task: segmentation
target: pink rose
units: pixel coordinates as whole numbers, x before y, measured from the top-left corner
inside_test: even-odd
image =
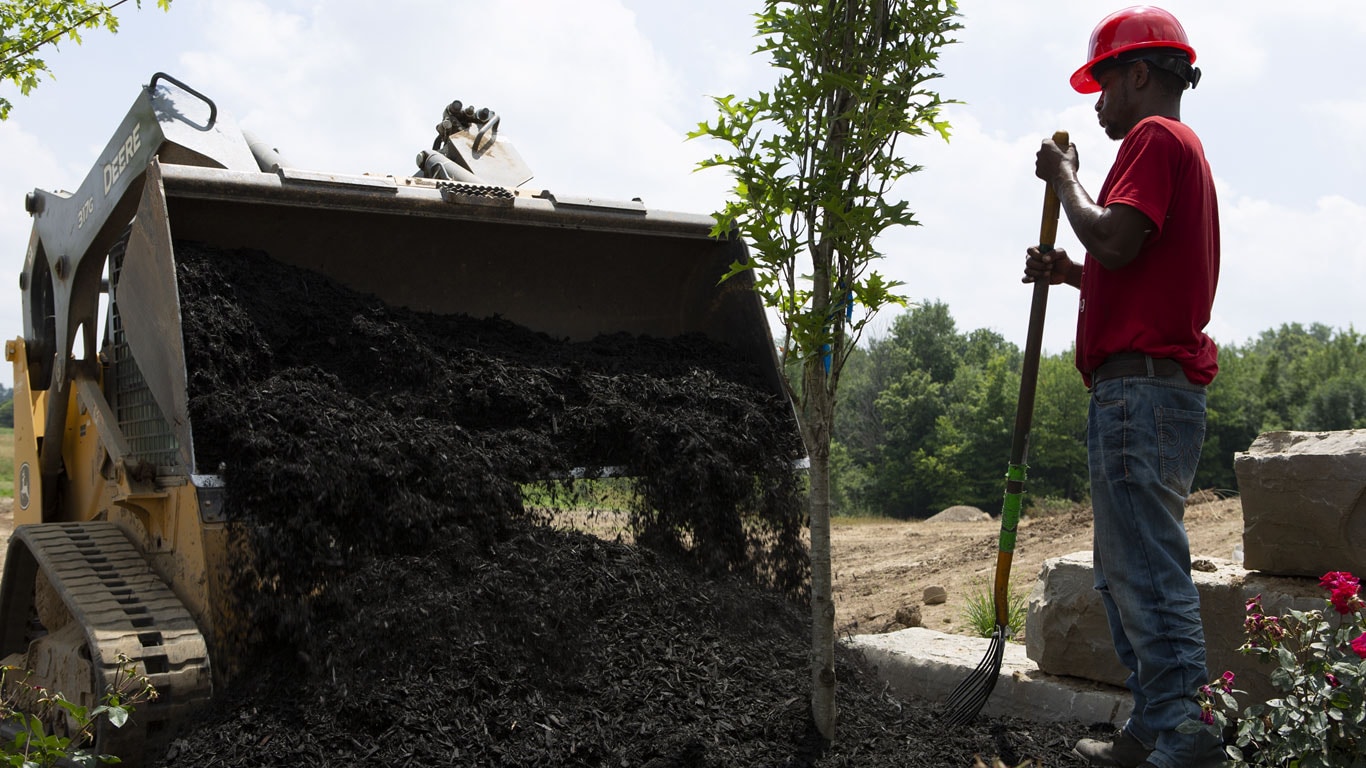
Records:
[[[1349,572],[1332,571],[1324,574],[1320,580],[1320,586],[1331,593],[1330,601],[1334,608],[1339,614],[1346,615],[1358,610],[1363,604],[1358,596],[1360,589],[1360,580]]]
[[[1366,633],[1363,633],[1351,642],[1351,648],[1361,658],[1366,659]]]
[[[1286,629],[1280,622],[1280,617],[1273,617],[1266,617],[1266,624],[1264,628],[1266,636],[1273,641],[1278,641],[1284,638],[1286,634]]]
[[[1335,609],[1339,614],[1346,615],[1354,612],[1360,605],[1357,588],[1354,586],[1349,589],[1346,585],[1339,585],[1338,588],[1334,589],[1330,597],[1330,601]]]
[[[1326,573],[1321,578],[1320,583],[1320,587],[1331,592],[1335,592],[1341,589],[1350,589],[1351,593],[1356,593],[1360,585],[1359,579],[1349,572],[1341,572],[1335,571]]]

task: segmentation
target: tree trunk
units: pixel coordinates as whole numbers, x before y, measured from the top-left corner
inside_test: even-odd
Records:
[[[821,358],[817,355],[807,359],[804,368],[803,429],[810,461],[808,506],[812,573],[812,642],[811,653],[813,722],[826,741],[833,741],[837,722],[836,677],[834,662],[834,629],[835,609],[833,601],[830,537],[830,500],[829,469],[830,443],[833,420],[833,398]]]

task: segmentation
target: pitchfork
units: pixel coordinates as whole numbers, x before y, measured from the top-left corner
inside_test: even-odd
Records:
[[[950,724],[959,725],[971,722],[985,705],[997,682],[1002,665],[1005,644],[1010,635],[1008,585],[1027,470],[1028,447],[1036,388],[1049,283],[1048,279],[1035,280],[1020,386],[1005,493],[1000,518],[1001,524],[993,595],[996,624],[986,656],[976,668],[951,694],[945,706],[944,717]],[[1050,183],[1045,190],[1039,249],[1041,253],[1051,252],[1055,243],[1060,204]],[[1053,142],[1065,150],[1070,143],[1068,133],[1060,130],[1053,135]]]

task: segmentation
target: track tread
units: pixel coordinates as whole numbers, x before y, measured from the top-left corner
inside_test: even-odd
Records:
[[[104,520],[78,523],[52,523],[17,527],[14,536],[23,540],[76,622],[83,626],[98,680],[94,689],[101,692],[119,671],[118,656],[127,656],[156,688],[159,698],[138,708],[132,721],[120,729],[106,728],[101,731],[99,749],[119,755],[127,762],[140,762],[147,734],[190,714],[212,696],[212,681],[207,644],[187,609],[118,527]]]

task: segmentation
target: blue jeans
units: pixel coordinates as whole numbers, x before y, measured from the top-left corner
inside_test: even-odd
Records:
[[[1094,581],[1106,609],[1115,650],[1130,674],[1127,684],[1133,695],[1134,709],[1125,729],[1154,751],[1148,760],[1160,768],[1179,768],[1217,748],[1217,741],[1207,733],[1185,734],[1176,731],[1178,724],[1201,715],[1195,696],[1208,677],[1198,594],[1191,578],[1189,544],[1183,522],[1185,501],[1190,491],[1205,436],[1206,391],[1178,374],[1173,377],[1132,376],[1109,379],[1093,385],[1088,422],[1088,454],[1094,517]]]

